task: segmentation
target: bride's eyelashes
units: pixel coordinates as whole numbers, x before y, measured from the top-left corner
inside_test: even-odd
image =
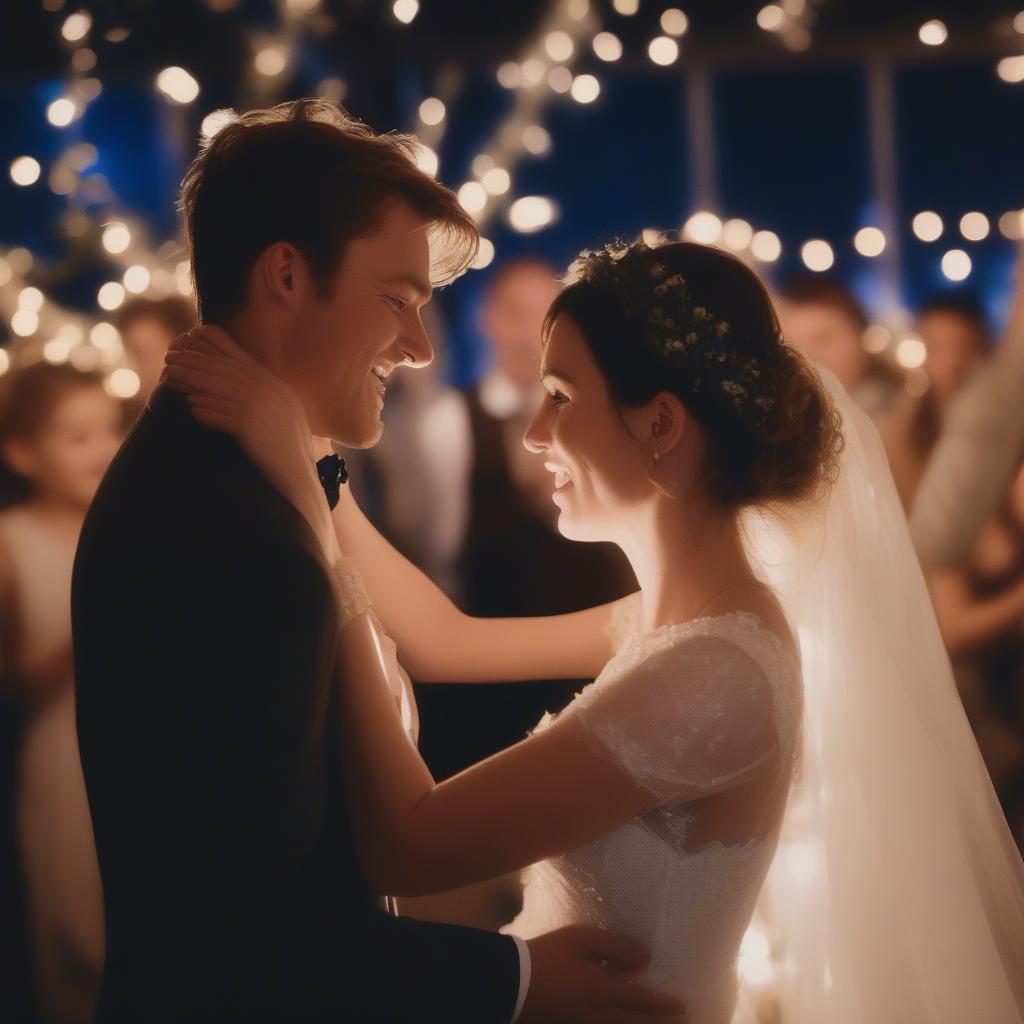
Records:
[[[565,394],[557,390],[549,392],[549,397],[553,405],[557,408],[559,408],[567,403],[570,399]]]

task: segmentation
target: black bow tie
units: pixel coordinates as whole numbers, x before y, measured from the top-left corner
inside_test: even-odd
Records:
[[[348,474],[344,459],[333,453],[321,459],[316,464],[319,480],[324,490],[331,510],[333,511],[340,499],[340,488],[348,479]]]

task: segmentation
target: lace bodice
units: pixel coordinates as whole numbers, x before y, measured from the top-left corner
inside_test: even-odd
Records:
[[[691,1024],[729,1024],[736,1004],[736,967],[738,951],[774,852],[797,753],[802,706],[799,668],[785,644],[752,613],[728,613],[639,634],[620,618],[617,626],[626,636],[598,678],[562,712],[599,754],[612,760],[651,796],[651,809],[607,835],[528,869],[522,914],[505,930],[527,938],[566,924],[583,923],[601,926],[644,943],[653,953],[645,981],[686,1001]],[[552,720],[547,715],[538,728],[546,728]]]

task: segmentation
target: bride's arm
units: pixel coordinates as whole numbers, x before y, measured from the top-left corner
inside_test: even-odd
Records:
[[[345,741],[350,802],[360,859],[371,884],[382,894],[412,896],[450,889],[515,870],[603,835],[651,807],[652,798],[609,759],[596,754],[580,731],[563,720],[438,785],[400,723],[381,662],[379,645],[369,615],[361,614],[342,628],[337,666],[338,712]]]
[[[613,652],[607,629],[617,601],[561,616],[492,619],[471,617],[461,612],[440,588],[397,551],[367,519],[346,487],[333,516],[340,547],[359,568],[379,617],[401,651],[403,665],[418,682],[464,682],[505,681],[550,678],[592,678],[598,674]]]

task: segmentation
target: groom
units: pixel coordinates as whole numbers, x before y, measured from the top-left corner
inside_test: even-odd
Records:
[[[72,586],[80,745],[105,891],[108,951],[98,1021],[376,1021],[490,1024],[653,1020],[633,976],[645,957],[630,943],[591,929],[564,929],[527,942],[496,934],[393,917],[381,910],[358,864],[344,795],[344,753],[334,723],[330,682],[339,623],[320,552],[303,518],[263,477],[231,438],[196,424],[182,396],[161,387],[135,427],[100,489],[82,533]],[[186,173],[182,193],[202,321],[223,325],[299,395],[314,433],[364,447],[378,441],[384,380],[396,366],[425,366],[433,354],[418,314],[435,284],[463,272],[475,249],[476,230],[450,193],[416,168],[402,139],[374,134],[326,103],[301,101],[244,115],[213,138]]]

